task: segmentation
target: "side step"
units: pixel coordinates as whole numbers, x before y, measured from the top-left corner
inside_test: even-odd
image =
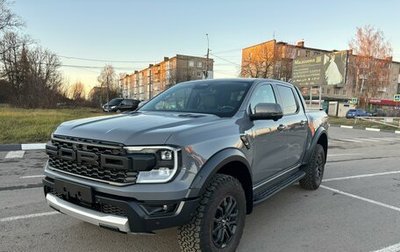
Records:
[[[299,171],[295,173],[287,178],[269,187],[265,190],[258,193],[254,195],[254,204],[258,204],[262,202],[272,196],[276,193],[290,185],[298,181],[305,176],[305,172],[301,170],[299,170]]]

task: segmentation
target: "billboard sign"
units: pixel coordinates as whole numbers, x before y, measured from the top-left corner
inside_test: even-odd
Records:
[[[323,54],[310,57],[306,57],[298,58],[293,61],[292,78],[292,82],[300,86],[308,86],[333,85],[342,86],[345,84],[346,74],[347,51],[342,51],[340,52]]]

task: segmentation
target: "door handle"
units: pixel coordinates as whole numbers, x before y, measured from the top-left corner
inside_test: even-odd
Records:
[[[302,126],[306,125],[307,121],[306,120],[302,120],[301,122],[300,120],[300,125]]]
[[[284,130],[288,127],[285,125],[281,124],[276,128],[280,131]]]

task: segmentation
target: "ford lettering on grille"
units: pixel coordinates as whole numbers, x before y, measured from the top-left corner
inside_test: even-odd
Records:
[[[67,161],[75,161],[80,164],[84,163],[92,165],[98,165],[102,168],[107,168],[124,170],[128,170],[128,166],[129,162],[128,158],[124,157],[110,155],[104,154],[97,155],[94,153],[85,151],[75,150],[67,148],[61,148],[56,150],[51,147],[58,147],[46,145],[46,151],[48,155],[52,155]]]
[[[49,166],[54,169],[64,172],[107,182],[126,184],[132,184],[136,182],[138,172],[131,169],[132,161],[127,157],[122,148],[121,149],[109,148],[102,146],[91,145],[90,143],[72,143],[60,140],[53,139],[52,142],[46,145],[46,152],[49,156]]]

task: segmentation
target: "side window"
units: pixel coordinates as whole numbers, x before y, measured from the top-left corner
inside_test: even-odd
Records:
[[[289,87],[278,85],[277,84],[278,91],[282,100],[280,105],[281,105],[283,112],[284,115],[289,114],[293,114],[297,112],[298,110],[298,103],[297,103],[293,92],[291,88]]]
[[[250,101],[251,110],[254,111],[255,106],[260,103],[276,103],[276,101],[274,93],[272,88],[271,85],[264,85],[260,86],[253,92],[252,97]]]

